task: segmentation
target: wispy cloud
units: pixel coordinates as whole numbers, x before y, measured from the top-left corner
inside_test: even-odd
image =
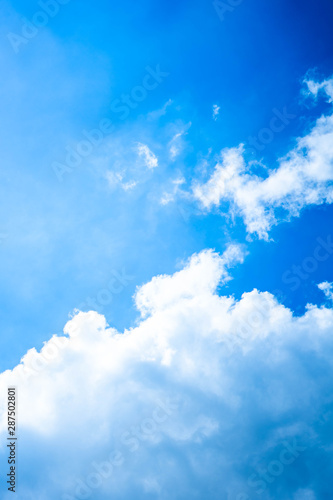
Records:
[[[160,201],[161,205],[166,205],[175,200],[176,197],[182,185],[186,182],[185,178],[182,176],[171,181],[172,186],[170,190],[164,192]]]
[[[174,160],[181,154],[185,146],[184,141],[184,137],[187,133],[188,129],[192,126],[191,122],[190,122],[184,126],[179,130],[175,133],[169,142],[168,146],[169,150],[170,157],[173,161]]]
[[[216,104],[214,104],[213,107],[212,118],[213,116],[214,121],[216,121],[218,117],[220,109],[220,107]]]
[[[144,162],[147,167],[147,168],[152,169],[156,168],[158,165],[158,160],[157,156],[153,153],[147,145],[142,143],[138,143],[137,148],[137,152],[140,158],[141,157],[144,161]]]
[[[163,106],[162,108],[155,110],[149,113],[148,112],[147,119],[150,120],[156,120],[163,116],[167,113],[167,108],[172,105],[173,102],[170,98]]]
[[[122,188],[123,190],[127,191],[131,190],[137,185],[137,181],[132,180],[125,182],[124,179],[124,173],[120,172],[108,171],[106,173],[106,177],[108,181],[109,185],[109,186],[113,188],[118,186]]]

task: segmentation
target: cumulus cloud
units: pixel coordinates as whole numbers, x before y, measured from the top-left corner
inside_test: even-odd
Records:
[[[231,211],[243,218],[248,232],[257,234],[260,238],[267,239],[270,228],[279,222],[281,215],[277,216],[277,211],[282,209],[284,213],[284,219],[299,215],[300,211],[307,206],[333,202],[333,193],[332,185],[333,177],[333,114],[321,116],[316,122],[309,134],[297,140],[296,146],[285,157],[280,159],[278,167],[274,170],[269,171],[266,177],[255,176],[250,170],[250,166],[245,162],[243,146],[223,150],[211,176],[205,183],[195,182],[193,186],[193,193],[195,198],[205,210],[210,210],[227,202],[231,207]],[[333,95],[333,79],[321,83],[307,82],[309,92],[316,96],[319,91],[325,92],[331,102]]]
[[[140,143],[139,142],[137,146],[137,151],[138,155],[142,158],[147,168],[152,169],[156,168],[158,165],[158,159],[155,154],[151,151],[147,145]]]
[[[137,290],[134,300],[141,316],[136,326],[121,333],[107,325],[104,317],[95,312],[78,313],[65,325],[63,336],[53,336],[40,351],[30,350],[17,367],[0,374],[1,393],[5,394],[8,386],[16,385],[18,392],[20,463],[29,464],[20,470],[18,500],[146,498],[151,495],[160,499],[207,498],[234,500],[249,500],[256,497],[260,489],[262,499],[298,500],[304,498],[324,500],[332,462],[332,450],[329,438],[329,419],[333,409],[331,392],[333,336],[333,310],[325,307],[309,306],[304,316],[296,317],[269,293],[253,290],[239,298],[217,294],[217,287],[230,279],[228,269],[244,259],[244,250],[232,244],[222,256],[208,250],[193,256],[183,269],[171,276],[158,276]],[[6,456],[6,418],[5,397],[0,397],[2,457]]]

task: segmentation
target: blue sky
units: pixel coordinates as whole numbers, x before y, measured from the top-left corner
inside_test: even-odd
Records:
[[[20,33],[22,16],[30,19],[39,10],[33,2],[3,2],[3,11],[1,57],[6,76],[2,80],[2,117],[1,121],[3,233],[7,235],[1,249],[2,282],[1,296],[5,311],[1,315],[3,367],[8,368],[31,346],[41,344],[46,334],[60,332],[69,312],[105,286],[109,270],[125,268],[136,277],[129,287],[113,301],[114,307],[103,312],[120,327],[128,326],[134,318],[131,308],[131,296],[136,287],[156,274],[173,271],[178,261],[207,246],[222,250],[230,231],[218,217],[192,217],[186,222],[174,208],[162,211],[153,198],[157,187],[179,172],[193,178],[195,165],[211,150],[215,155],[224,147],[236,146],[254,135],[269,123],[274,108],[281,109],[285,106],[297,116],[261,153],[273,163],[322,111],[302,105],[300,93],[302,79],[309,70],[316,70],[320,76],[329,76],[332,69],[331,35],[327,19],[332,13],[331,2],[320,2],[314,16],[312,3],[302,2],[302,7],[284,2],[244,2],[221,22],[212,4],[201,2],[166,4],[149,2],[129,7],[100,2],[97,6],[73,1],[61,7],[59,14],[15,54],[7,37],[8,32]],[[92,130],[104,117],[115,122],[116,134],[128,144],[149,138],[151,144],[171,138],[172,128],[179,130],[191,123],[186,140],[186,148],[178,162],[167,165],[134,196],[111,192],[92,164],[97,151],[62,183],[58,183],[50,164],[63,159],[67,145],[80,142],[83,129]],[[112,101],[142,82],[147,64],[154,68],[157,64],[170,75],[122,122],[109,108]],[[159,123],[147,123],[146,114],[162,108],[170,98],[174,103]],[[212,107],[216,102],[221,108],[218,121],[212,120]],[[314,234],[300,246],[306,257],[308,244],[317,236],[314,222]],[[250,287],[261,285],[253,275]],[[279,253],[291,255],[289,242],[287,248]],[[303,233],[302,221],[296,230]]]
[[[122,3],[102,1],[56,3],[57,12],[23,42],[12,41],[41,10],[40,2],[1,1],[0,43],[1,87],[0,139],[1,156],[0,295],[0,371],[12,370],[29,349],[39,349],[55,334],[60,335],[75,309],[86,312],[92,309],[105,316],[107,323],[120,332],[143,324],[132,298],[139,288],[162,274],[177,276],[193,254],[212,249],[221,255],[232,245],[238,245],[243,255],[228,273],[234,279],[222,281],[217,290],[220,297],[233,296],[235,301],[255,289],[275,295],[280,303],[306,322],[307,303],[330,308],[330,295],[316,285],[333,282],[332,255],[318,261],[315,248],[330,240],[333,214],[330,136],[332,105],[333,45],[331,0],[310,1],[244,0],[219,16],[212,2],[199,1]],[[297,494],[295,470],[281,492],[266,498],[327,499],[315,486]],[[68,162],[68,152],[78,148],[88,136],[98,138],[74,168]],[[198,496],[184,485],[186,497],[201,498],[208,484],[220,484],[215,474],[204,474],[197,483]],[[123,499],[139,493],[134,483],[127,492]],[[155,315],[161,308],[162,299],[148,310]],[[153,497],[157,487],[150,485],[144,496]],[[213,415],[219,413],[212,396],[209,403]],[[213,433],[207,451],[215,447]],[[303,277],[296,275],[294,266],[299,266]],[[44,499],[42,485],[36,498]],[[101,122],[109,129],[101,132]],[[243,429],[254,429],[256,422]]]

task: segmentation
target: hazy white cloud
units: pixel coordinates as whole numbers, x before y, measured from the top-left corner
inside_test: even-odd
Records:
[[[185,178],[182,176],[171,181],[171,185],[172,185],[171,189],[169,191],[165,191],[162,196],[160,202],[162,205],[166,205],[174,201],[178,194],[180,190],[182,185],[186,182]]]
[[[180,133],[175,134],[171,140],[169,144],[169,149],[171,158],[174,159],[179,155],[182,150],[182,144],[181,139],[183,135],[183,132],[178,132]]]
[[[333,114],[319,118],[308,135],[298,139],[295,148],[284,157],[279,160],[279,165],[275,170],[271,170],[265,178],[252,174],[243,157],[243,146],[223,150],[213,172],[207,182],[195,182],[193,186],[193,194],[205,210],[210,210],[214,207],[219,207],[223,201],[230,204],[231,211],[243,218],[249,233],[255,233],[261,238],[267,239],[270,228],[280,220],[275,211],[282,208],[286,218],[299,215],[302,208],[311,205],[318,205],[324,203],[333,203]],[[333,79],[320,84],[308,82],[308,86],[312,93],[317,94],[321,88],[331,98]]]
[[[153,169],[157,167],[158,165],[158,159],[156,155],[151,151],[147,145],[140,143],[138,143],[137,150],[138,155],[143,159],[145,164],[149,169]]]
[[[151,120],[155,120],[160,118],[160,117],[165,115],[167,112],[167,108],[172,105],[173,102],[170,98],[163,106],[163,107],[157,110],[151,111],[153,112],[148,113],[147,118]]]
[[[137,185],[137,181],[133,181],[135,180],[125,182],[124,179],[124,173],[120,172],[107,171],[106,173],[106,177],[111,188],[112,187],[113,188],[118,186],[122,188],[123,190],[128,191],[132,189]]]
[[[323,498],[320,493],[323,484],[329,480],[330,468],[322,466],[332,460],[329,433],[326,419],[333,409],[331,393],[333,341],[333,310],[325,307],[309,306],[303,316],[295,317],[269,293],[255,290],[243,294],[240,299],[216,294],[217,286],[231,278],[227,269],[244,259],[244,251],[237,246],[230,246],[222,256],[208,250],[193,256],[183,269],[172,276],[157,276],[136,291],[135,301],[141,317],[136,326],[122,333],[107,325],[104,317],[95,312],[77,314],[66,324],[63,336],[52,336],[39,353],[34,349],[29,351],[17,367],[0,375],[1,443],[5,443],[6,423],[5,394],[8,386],[17,385],[19,397],[20,460],[32,465],[20,470],[20,498],[43,500],[85,498],[145,498],[149,493],[163,499],[204,498],[209,488],[212,499],[249,500],[256,496],[259,489],[264,490],[263,499],[274,498],[277,486],[280,500]],[[287,447],[292,450],[277,477],[272,466]],[[316,459],[311,461],[311,474],[307,473],[310,453]],[[7,452],[3,444],[0,453],[3,460]],[[259,472],[264,469],[268,475],[268,481]]]
[[[182,126],[182,128],[177,131],[169,142],[168,147],[171,160],[175,160],[182,152],[184,150],[185,144],[184,137],[187,133],[188,129],[192,126],[191,121],[187,124]]]
[[[218,117],[220,109],[220,107],[216,104],[214,104],[213,107],[212,118],[213,116],[214,121],[216,121]]]

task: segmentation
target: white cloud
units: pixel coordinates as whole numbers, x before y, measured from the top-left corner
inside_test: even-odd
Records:
[[[182,176],[171,181],[172,187],[170,191],[165,191],[162,196],[160,202],[162,205],[166,205],[174,201],[176,197],[179,192],[182,185],[186,182],[185,178]]]
[[[333,339],[333,311],[324,307],[309,306],[304,316],[295,317],[270,294],[253,291],[242,295],[241,300],[216,294],[218,284],[229,279],[227,268],[243,260],[244,253],[238,246],[232,246],[221,256],[209,250],[194,255],[184,269],[171,276],[159,276],[137,290],[135,300],[142,317],[137,326],[121,334],[106,325],[105,318],[95,312],[77,314],[65,327],[63,336],[55,336],[45,344],[41,352],[29,351],[17,367],[0,375],[1,449],[2,464],[7,452],[5,443],[6,423],[5,395],[8,386],[17,385],[18,391],[20,462],[20,500],[43,500],[83,498],[145,498],[149,491],[163,499],[205,498],[209,489],[211,499],[246,500],[256,497],[256,489],[248,480],[279,457],[284,446],[303,447],[294,465],[285,465],[279,477],[270,474],[263,499],[275,498],[277,484],[280,499],[299,498],[302,492],[319,499],[322,485],[329,480],[330,467],[322,467],[333,457],[325,417],[332,411],[331,394]],[[311,474],[307,473],[310,461]]]
[[[157,167],[158,165],[158,159],[155,154],[151,151],[147,145],[140,143],[138,143],[137,150],[138,155],[144,160],[145,164],[149,169],[153,169]]]
[[[182,126],[182,128],[175,133],[170,141],[168,145],[170,157],[173,161],[181,154],[185,147],[185,144],[184,137],[187,133],[188,129],[192,126],[191,121],[187,124]]]
[[[325,282],[322,283],[318,285],[319,290],[320,289],[324,292],[326,296],[329,300],[333,300],[333,283]]]
[[[271,227],[278,222],[276,214],[277,209],[284,209],[285,218],[299,215],[301,209],[309,205],[318,205],[324,203],[332,203],[333,199],[332,183],[333,179],[333,114],[320,117],[309,134],[297,140],[297,145],[284,158],[280,159],[278,168],[270,171],[266,179],[250,173],[250,166],[246,164],[243,155],[243,146],[223,150],[220,159],[216,165],[213,173],[208,181],[204,183],[194,182],[193,191],[194,197],[199,201],[204,209],[211,210],[214,206],[218,207],[224,202],[230,203],[232,211],[243,218],[249,233],[255,233],[261,238],[268,239],[268,233]],[[331,96],[333,79],[316,86],[307,82],[314,95],[321,89]]]
[[[148,113],[147,118],[150,120],[155,120],[160,118],[160,117],[165,115],[169,106],[173,104],[173,102],[170,98],[163,106],[163,107],[157,110],[151,111],[153,112]]]
[[[312,95],[316,98],[320,92],[321,92],[327,95],[328,97],[329,102],[333,102],[333,79],[328,79],[321,82],[317,82],[313,80],[306,80],[305,82],[308,88],[308,95]]]
[[[220,108],[217,104],[214,104],[213,107],[213,111],[212,116],[215,122],[217,119],[219,114]]]
[[[179,155],[182,150],[181,141],[182,140],[180,140],[183,134],[183,132],[178,132],[180,133],[175,134],[171,140],[169,144],[169,149],[171,158],[174,159]]]
[[[167,275],[154,277],[151,282],[139,288],[135,298],[136,304],[143,317],[169,307],[173,302],[177,303],[182,297],[191,296],[194,290],[198,295],[214,291],[221,279],[225,282],[230,278],[227,272],[227,268],[238,262],[242,262],[244,258],[244,253],[238,245],[230,245],[221,258],[209,252],[202,252],[198,255],[193,256],[190,263],[182,271],[175,273],[172,277]],[[205,278],[202,282],[202,273],[205,272]]]
[[[124,182],[124,173],[120,172],[107,171],[106,173],[106,177],[108,181],[110,187],[114,188],[115,187],[120,186],[123,190],[127,191],[132,189],[137,185],[137,181],[130,181]]]

